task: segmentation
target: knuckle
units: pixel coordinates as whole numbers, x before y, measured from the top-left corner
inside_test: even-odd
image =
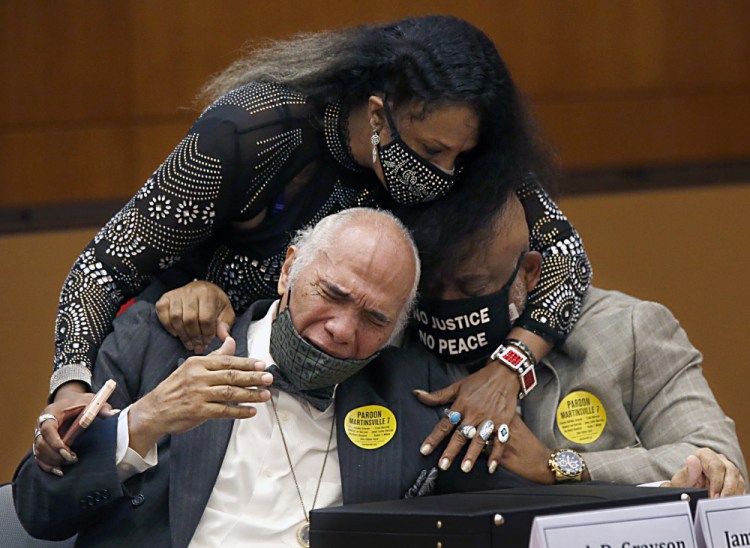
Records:
[[[464,446],[468,442],[465,436],[459,432],[455,432],[451,438],[450,444],[458,449]]]
[[[225,405],[223,406],[222,406],[219,413],[222,419],[223,418],[227,418],[231,417],[232,411],[233,408],[229,406]]]
[[[238,374],[237,370],[233,369],[230,369],[226,371],[226,381],[228,385],[234,385],[238,384]]]
[[[230,386],[224,386],[222,390],[222,397],[223,401],[231,401],[232,399],[232,387]]]
[[[444,435],[448,434],[453,430],[453,426],[448,419],[443,418],[439,421],[436,427],[437,430]]]

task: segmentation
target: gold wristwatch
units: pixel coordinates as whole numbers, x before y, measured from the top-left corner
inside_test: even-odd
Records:
[[[547,464],[550,470],[554,473],[556,482],[581,481],[586,465],[581,455],[572,449],[557,449],[550,457]]]

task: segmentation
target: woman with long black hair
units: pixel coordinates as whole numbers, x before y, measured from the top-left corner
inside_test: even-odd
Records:
[[[62,289],[56,326],[54,371],[50,386],[53,403],[40,418],[35,450],[40,467],[62,475],[61,465],[76,459],[56,433],[61,409],[86,399],[97,351],[122,303],[158,278],[169,289],[197,278],[213,282],[225,290],[235,310],[240,311],[259,298],[273,297],[284,254],[293,232],[341,209],[357,206],[409,209],[436,199],[450,203],[455,193],[455,213],[460,216],[460,193],[450,192],[464,184],[485,185],[488,196],[501,191],[495,178],[482,177],[482,173],[497,173],[505,188],[516,188],[523,198],[535,248],[544,253],[543,280],[512,334],[538,358],[564,338],[576,319],[583,293],[589,285],[590,269],[578,235],[529,172],[541,178],[547,173],[545,156],[529,126],[519,94],[492,41],[473,25],[451,16],[425,16],[389,23],[301,35],[259,47],[214,78],[203,91],[210,103],[181,142],[128,203],[100,231],[77,259]],[[494,362],[476,374],[476,382],[455,393],[453,409],[469,417],[481,410],[497,422],[510,422],[521,382],[511,370]],[[198,351],[214,333],[211,328],[188,344]]]

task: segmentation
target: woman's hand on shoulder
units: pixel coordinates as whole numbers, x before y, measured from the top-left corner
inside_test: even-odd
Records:
[[[159,320],[167,331],[180,339],[187,349],[201,355],[210,342],[218,336],[223,342],[235,320],[235,313],[227,295],[223,290],[214,284],[206,281],[194,281],[180,288],[165,293],[156,304],[156,310]]]

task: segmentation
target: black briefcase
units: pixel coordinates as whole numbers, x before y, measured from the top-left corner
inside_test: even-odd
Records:
[[[436,548],[527,547],[534,517],[541,515],[684,500],[689,500],[693,514],[698,499],[706,497],[706,491],[700,489],[653,488],[593,483],[527,487],[469,493],[430,496],[402,500],[360,504],[314,510],[311,514],[310,542],[313,548],[425,547]]]

